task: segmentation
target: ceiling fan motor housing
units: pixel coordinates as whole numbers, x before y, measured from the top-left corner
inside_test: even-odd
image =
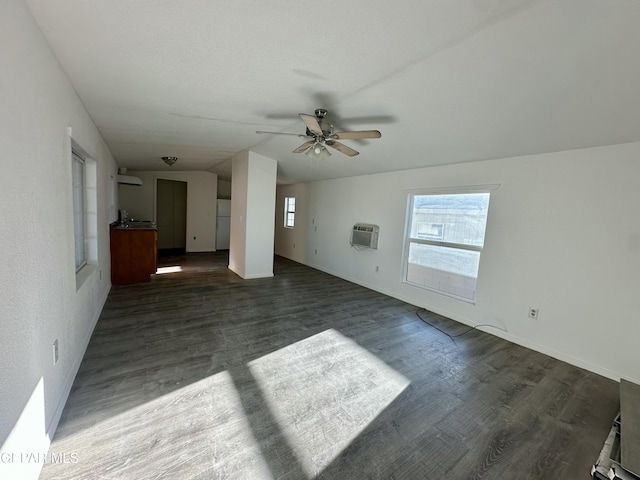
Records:
[[[348,131],[334,133],[334,126],[324,119],[328,113],[326,109],[320,108],[315,110],[315,116],[302,113],[299,114],[300,119],[306,124],[305,135],[300,135],[292,133],[256,131],[259,133],[267,133],[285,135],[295,135],[301,137],[305,137],[310,139],[294,150],[293,153],[307,153],[312,150],[317,154],[318,149],[322,152],[328,152],[324,147],[325,145],[333,148],[344,154],[352,157],[358,155],[359,152],[337,141],[345,139],[360,139],[381,138],[380,132],[376,130]]]
[[[327,137],[333,133],[333,125],[324,120],[328,112],[327,110],[322,108],[317,108],[314,113],[317,119],[320,127],[323,133],[323,137]],[[311,131],[306,132],[312,136],[315,136]]]

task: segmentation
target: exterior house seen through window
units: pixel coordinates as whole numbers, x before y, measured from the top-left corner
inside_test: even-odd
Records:
[[[484,243],[489,203],[490,192],[477,193],[427,194],[411,193],[409,199],[408,226],[405,240],[404,265],[404,281],[409,284],[468,301],[475,301],[476,288],[480,259]]]
[[[293,228],[295,221],[295,197],[285,197],[284,210],[284,228]]]

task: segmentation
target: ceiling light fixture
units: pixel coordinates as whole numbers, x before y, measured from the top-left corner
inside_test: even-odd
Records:
[[[165,163],[171,167],[178,159],[177,157],[171,156],[166,156],[162,157],[162,159]]]
[[[305,155],[306,155],[313,159],[325,159],[332,155],[331,154],[323,143],[317,140],[310,148],[305,151]]]

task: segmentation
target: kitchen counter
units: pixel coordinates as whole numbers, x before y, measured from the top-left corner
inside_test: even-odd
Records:
[[[149,282],[152,274],[156,273],[157,259],[157,227],[151,222],[130,222],[123,225],[116,223],[110,225],[111,259],[111,280],[113,285],[121,285],[142,282]]]
[[[157,230],[157,226],[156,223],[149,221],[133,221],[133,220],[125,223],[121,223],[115,222],[111,225],[112,228],[120,230],[123,229],[148,229]]]

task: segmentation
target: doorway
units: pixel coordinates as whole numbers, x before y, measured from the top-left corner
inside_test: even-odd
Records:
[[[184,252],[186,249],[186,224],[187,202],[187,182],[161,179],[157,179],[156,188],[156,200],[157,245],[160,253],[173,253]]]

